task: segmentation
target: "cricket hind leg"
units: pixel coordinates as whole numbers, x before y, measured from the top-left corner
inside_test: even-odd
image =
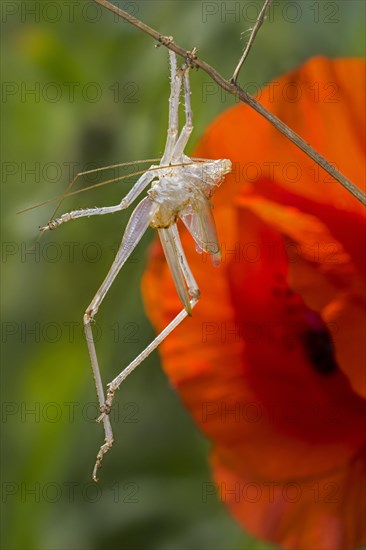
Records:
[[[189,312],[194,308],[198,301],[200,296],[200,291],[188,264],[180,239],[176,223],[170,228],[172,231],[172,237],[171,241],[176,249],[176,254],[179,264],[179,268],[186,282],[188,294],[190,298],[189,303],[189,308],[184,308],[142,352],[124,369],[121,372],[112,382],[108,384],[107,397],[104,410],[98,420],[102,421],[107,413],[111,409],[115,393],[119,388],[121,384],[133,370],[135,370],[165,339],[190,313]]]
[[[172,227],[158,229],[159,236],[168,265],[170,271],[179,297],[183,306],[189,315],[191,315],[190,297],[187,290],[187,284],[179,260],[179,256],[173,232]]]
[[[83,318],[85,334],[89,352],[96,388],[101,413],[106,412],[105,403],[106,402],[104,392],[91,324],[102,302],[120,270],[142,237],[149,225],[157,207],[148,196],[138,204],[132,214],[125,231],[119,250],[113,263],[106,277],[86,311]],[[97,482],[97,471],[100,467],[104,456],[113,445],[113,435],[110,421],[107,415],[103,415],[103,421],[105,436],[105,441],[99,450],[93,472],[93,479]]]

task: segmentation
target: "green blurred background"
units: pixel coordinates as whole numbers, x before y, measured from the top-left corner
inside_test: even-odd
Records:
[[[16,211],[61,194],[75,172],[97,166],[161,156],[166,135],[169,88],[167,53],[163,47],[155,49],[153,40],[91,2],[2,2],[2,238],[3,242],[2,385],[2,474],[3,504],[2,549],[107,549],[212,550],[266,549],[270,546],[245,534],[214,495],[205,496],[205,484],[211,483],[207,459],[210,443],[205,441],[161,370],[156,352],[121,387],[113,414],[116,442],[101,471],[99,487],[90,480],[97,448],[102,440],[102,428],[92,421],[96,414],[95,393],[82,326],[82,315],[109,268],[130,212],[107,217],[78,220],[48,234],[32,249],[38,226],[49,220],[52,204],[17,216]],[[249,92],[315,54],[334,56],[363,55],[364,1],[305,2],[276,1],[239,79]],[[121,2],[117,4],[188,49],[197,46],[200,56],[225,76],[230,78],[244,42],[239,35],[253,24],[261,2],[165,1]],[[153,237],[149,231],[114,284],[97,317],[98,351],[105,383],[110,380],[153,339],[153,330],[144,316],[140,294],[140,281],[146,261],[145,249]],[[195,130],[189,147],[195,144],[209,122],[235,100],[217,89],[204,74],[192,70],[191,83]],[[74,197],[64,202],[62,211],[80,207],[115,204],[132,184],[121,182]],[[89,177],[79,184],[87,185],[100,180]]]

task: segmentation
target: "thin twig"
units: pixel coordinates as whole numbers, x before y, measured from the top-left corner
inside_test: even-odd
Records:
[[[247,94],[238,84],[234,84],[226,80],[212,67],[198,57],[195,48],[191,51],[187,51],[175,44],[171,37],[164,36],[138,19],[134,17],[125,11],[113,5],[107,0],[94,0],[96,2],[138,28],[155,39],[158,43],[163,45],[185,59],[190,65],[201,68],[215,82],[223,89],[251,107],[268,121],[280,132],[298,147],[321,167],[347,190],[358,200],[366,206],[366,194],[361,190],[297,134],[256,100]]]
[[[255,38],[259,30],[263,23],[265,17],[265,13],[267,8],[272,0],[265,0],[264,4],[260,12],[256,22],[254,26],[251,30],[251,33],[244,51],[242,56],[230,80],[231,83],[236,84],[239,73],[244,62],[247,57],[252,46]]]

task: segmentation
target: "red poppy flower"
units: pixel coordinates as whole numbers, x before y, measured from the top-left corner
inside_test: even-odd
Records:
[[[212,443],[212,464],[217,493],[243,527],[254,535],[290,549],[343,550],[365,543],[365,349],[365,211],[360,203],[266,121],[242,103],[226,111],[211,125],[195,153],[198,157],[231,159],[235,168],[214,196],[215,215],[223,256],[221,267],[215,269],[205,255],[196,254],[191,237],[181,228],[183,246],[203,295],[191,318],[186,319],[161,346],[163,367],[202,430]],[[298,69],[269,84],[258,99],[359,186],[364,185],[365,117],[365,66],[361,60],[314,58]],[[158,332],[182,309],[160,247],[155,243],[142,284],[147,312]]]

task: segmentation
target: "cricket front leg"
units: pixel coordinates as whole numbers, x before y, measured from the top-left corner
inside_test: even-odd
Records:
[[[169,116],[167,138],[164,152],[160,165],[170,164],[172,158],[172,154],[175,147],[178,134],[179,116],[179,103],[182,81],[182,72],[177,70],[177,63],[176,54],[170,50],[169,51],[171,74],[171,91],[169,101]]]
[[[112,206],[91,208],[75,210],[64,214],[57,218],[51,220],[44,226],[39,228],[42,233],[48,230],[52,230],[65,223],[78,218],[95,216],[112,214],[113,213],[118,212],[129,207],[132,202],[137,198],[152,181],[158,172],[159,171],[154,169],[157,168],[153,166],[141,176],[127,195],[122,200],[119,204]]]
[[[184,91],[185,111],[186,121],[184,126],[175,144],[174,149],[172,155],[172,161],[173,163],[182,157],[184,153],[185,148],[192,133],[193,129],[193,123],[192,119],[193,117],[190,98],[189,70],[189,67],[186,67],[183,72],[184,78],[183,80],[184,84]]]

